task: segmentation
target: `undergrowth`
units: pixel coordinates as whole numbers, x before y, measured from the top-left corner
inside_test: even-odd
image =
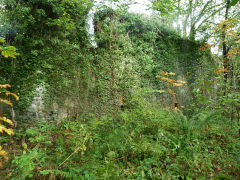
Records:
[[[136,107],[136,108],[112,115],[107,115],[100,117],[93,115],[83,116],[74,121],[66,119],[59,124],[50,123],[45,121],[40,121],[17,130],[14,139],[7,137],[1,139],[1,143],[10,144],[7,148],[12,160],[5,164],[4,168],[1,172],[1,179],[102,179],[240,179],[240,160],[239,156],[240,142],[237,129],[228,119],[222,118],[222,111],[206,112],[201,112],[189,118],[179,111],[174,112],[167,110],[162,110],[156,107]]]

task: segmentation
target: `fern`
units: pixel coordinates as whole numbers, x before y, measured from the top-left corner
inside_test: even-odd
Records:
[[[184,134],[187,139],[191,139],[194,137],[192,136],[197,136],[201,134],[201,132],[213,119],[223,111],[219,110],[218,111],[208,112],[204,112],[198,113],[191,118],[189,118],[182,113],[182,111],[172,112],[171,113],[172,116],[174,121],[178,124],[179,130]]]

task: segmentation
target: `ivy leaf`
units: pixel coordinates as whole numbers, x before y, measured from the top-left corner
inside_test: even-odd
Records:
[[[153,90],[149,92],[154,92],[163,93],[166,91],[164,90]]]
[[[9,47],[2,48],[2,53],[1,51],[2,56],[4,56],[6,58],[10,57],[15,58],[17,57],[15,56],[20,54],[16,53],[16,48],[13,46],[7,46]]]
[[[232,0],[229,5],[229,7],[235,6],[239,1],[240,3],[240,0]]]
[[[8,46],[7,49],[8,51],[12,51],[15,52],[16,50],[17,49],[13,46]]]
[[[0,38],[0,43],[4,43],[6,41],[2,38]]]
[[[9,56],[9,52],[5,50],[4,49],[1,53],[1,55],[5,57],[6,58],[10,57]]]

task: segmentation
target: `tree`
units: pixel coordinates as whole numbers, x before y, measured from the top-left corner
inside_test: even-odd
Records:
[[[228,53],[230,49],[230,47],[227,47],[226,40],[226,29],[227,25],[224,23],[222,27],[222,45],[223,49],[222,47],[223,52],[224,68],[224,69],[228,70],[226,69],[230,69],[229,68]],[[227,21],[229,17],[229,16],[230,0],[227,0],[226,5],[225,18],[224,16],[225,20],[226,21]],[[225,83],[227,83],[228,76],[228,72],[226,70],[224,73]]]
[[[182,27],[181,33],[182,33],[184,37],[187,37],[187,33],[191,40],[195,40],[197,34],[197,37],[204,37],[207,39],[209,36],[209,30],[214,27],[214,23],[216,26],[216,18],[219,18],[226,6],[226,1],[224,0],[218,1],[220,0],[180,0],[166,1],[156,0],[152,2],[154,10],[160,11],[161,15],[169,15],[177,17],[173,22],[176,23],[178,28]],[[229,7],[237,4],[236,0],[229,1]],[[189,35],[188,32],[186,32],[189,31]]]

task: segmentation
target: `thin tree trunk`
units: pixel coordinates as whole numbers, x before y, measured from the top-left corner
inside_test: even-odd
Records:
[[[226,42],[226,31],[224,29],[226,28],[226,24],[224,24],[223,27],[222,36],[223,52],[224,70],[225,68],[224,75],[224,79],[225,83],[227,83],[228,77],[228,72],[227,72],[229,69],[229,64],[228,60],[229,62],[228,55],[228,48]],[[229,10],[230,0],[227,0],[225,15],[225,22],[228,18]]]
[[[13,122],[15,127],[17,127],[17,122],[15,120],[15,111],[13,107],[11,107],[11,111],[12,121]]]
[[[193,12],[194,14],[193,9],[193,1],[190,1],[190,32],[189,36],[190,40],[195,40],[195,21],[194,18],[195,20],[194,16]]]

